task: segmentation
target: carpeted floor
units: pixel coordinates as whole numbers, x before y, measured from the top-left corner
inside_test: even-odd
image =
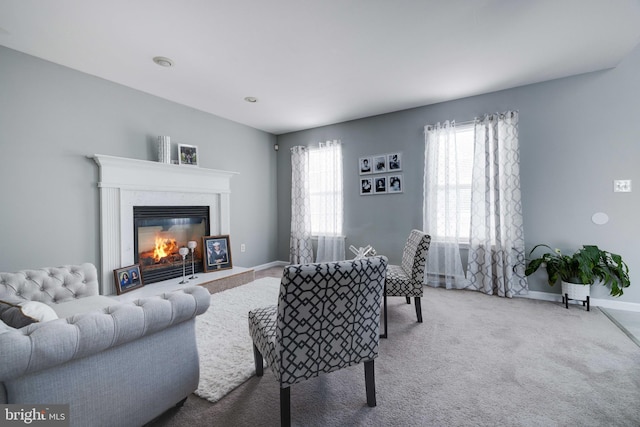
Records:
[[[597,308],[587,312],[579,307],[563,308],[560,304],[526,299],[504,299],[473,292],[426,288],[423,303],[424,324],[416,323],[413,305],[407,305],[402,298],[389,298],[389,338],[381,340],[380,353],[375,366],[378,407],[366,407],[363,366],[358,365],[292,386],[291,393],[292,425],[308,426],[640,426],[640,349]],[[215,404],[192,395],[182,409],[170,411],[151,425],[158,426],[279,426],[279,387],[268,369],[263,377],[252,377]]]

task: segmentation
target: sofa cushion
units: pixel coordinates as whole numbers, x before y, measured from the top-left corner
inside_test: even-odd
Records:
[[[120,302],[108,297],[99,295],[90,296],[76,299],[58,304],[54,304],[51,306],[59,318],[66,318],[77,314],[81,314],[97,310],[100,311],[107,307],[120,304]]]
[[[9,326],[15,328],[21,328],[28,325],[37,322],[38,320],[25,314],[16,300],[0,300],[0,320]]]
[[[22,312],[28,316],[35,319],[40,322],[44,322],[52,320],[58,319],[58,316],[51,306],[37,301],[29,301],[18,304],[22,307]]]

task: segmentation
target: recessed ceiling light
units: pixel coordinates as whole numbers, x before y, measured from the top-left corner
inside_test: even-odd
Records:
[[[173,62],[171,59],[164,57],[159,56],[153,58],[153,61],[157,64],[164,67],[171,67],[173,66]]]
[[[258,101],[257,98],[253,97],[246,97],[243,99],[247,102],[252,103],[256,103]]]

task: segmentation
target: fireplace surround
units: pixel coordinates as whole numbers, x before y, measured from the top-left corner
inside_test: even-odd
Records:
[[[231,178],[238,173],[183,165],[176,165],[96,154],[91,157],[99,167],[100,215],[100,237],[101,257],[100,264],[101,284],[100,294],[105,295],[115,294],[113,274],[114,269],[134,264],[136,259],[134,239],[134,206],[204,206],[209,208],[209,231],[210,235],[230,234],[230,186]]]

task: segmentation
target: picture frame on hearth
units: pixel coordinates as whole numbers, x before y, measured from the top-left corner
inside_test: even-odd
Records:
[[[118,295],[134,290],[143,286],[143,280],[139,264],[135,264],[130,266],[114,269],[114,276],[116,291]]]
[[[230,240],[229,235],[221,235],[217,236],[206,236],[202,238],[203,242],[203,263],[205,267],[205,272],[210,272],[232,268],[232,262]]]
[[[198,166],[198,147],[194,145],[178,144],[178,160],[180,165]]]

